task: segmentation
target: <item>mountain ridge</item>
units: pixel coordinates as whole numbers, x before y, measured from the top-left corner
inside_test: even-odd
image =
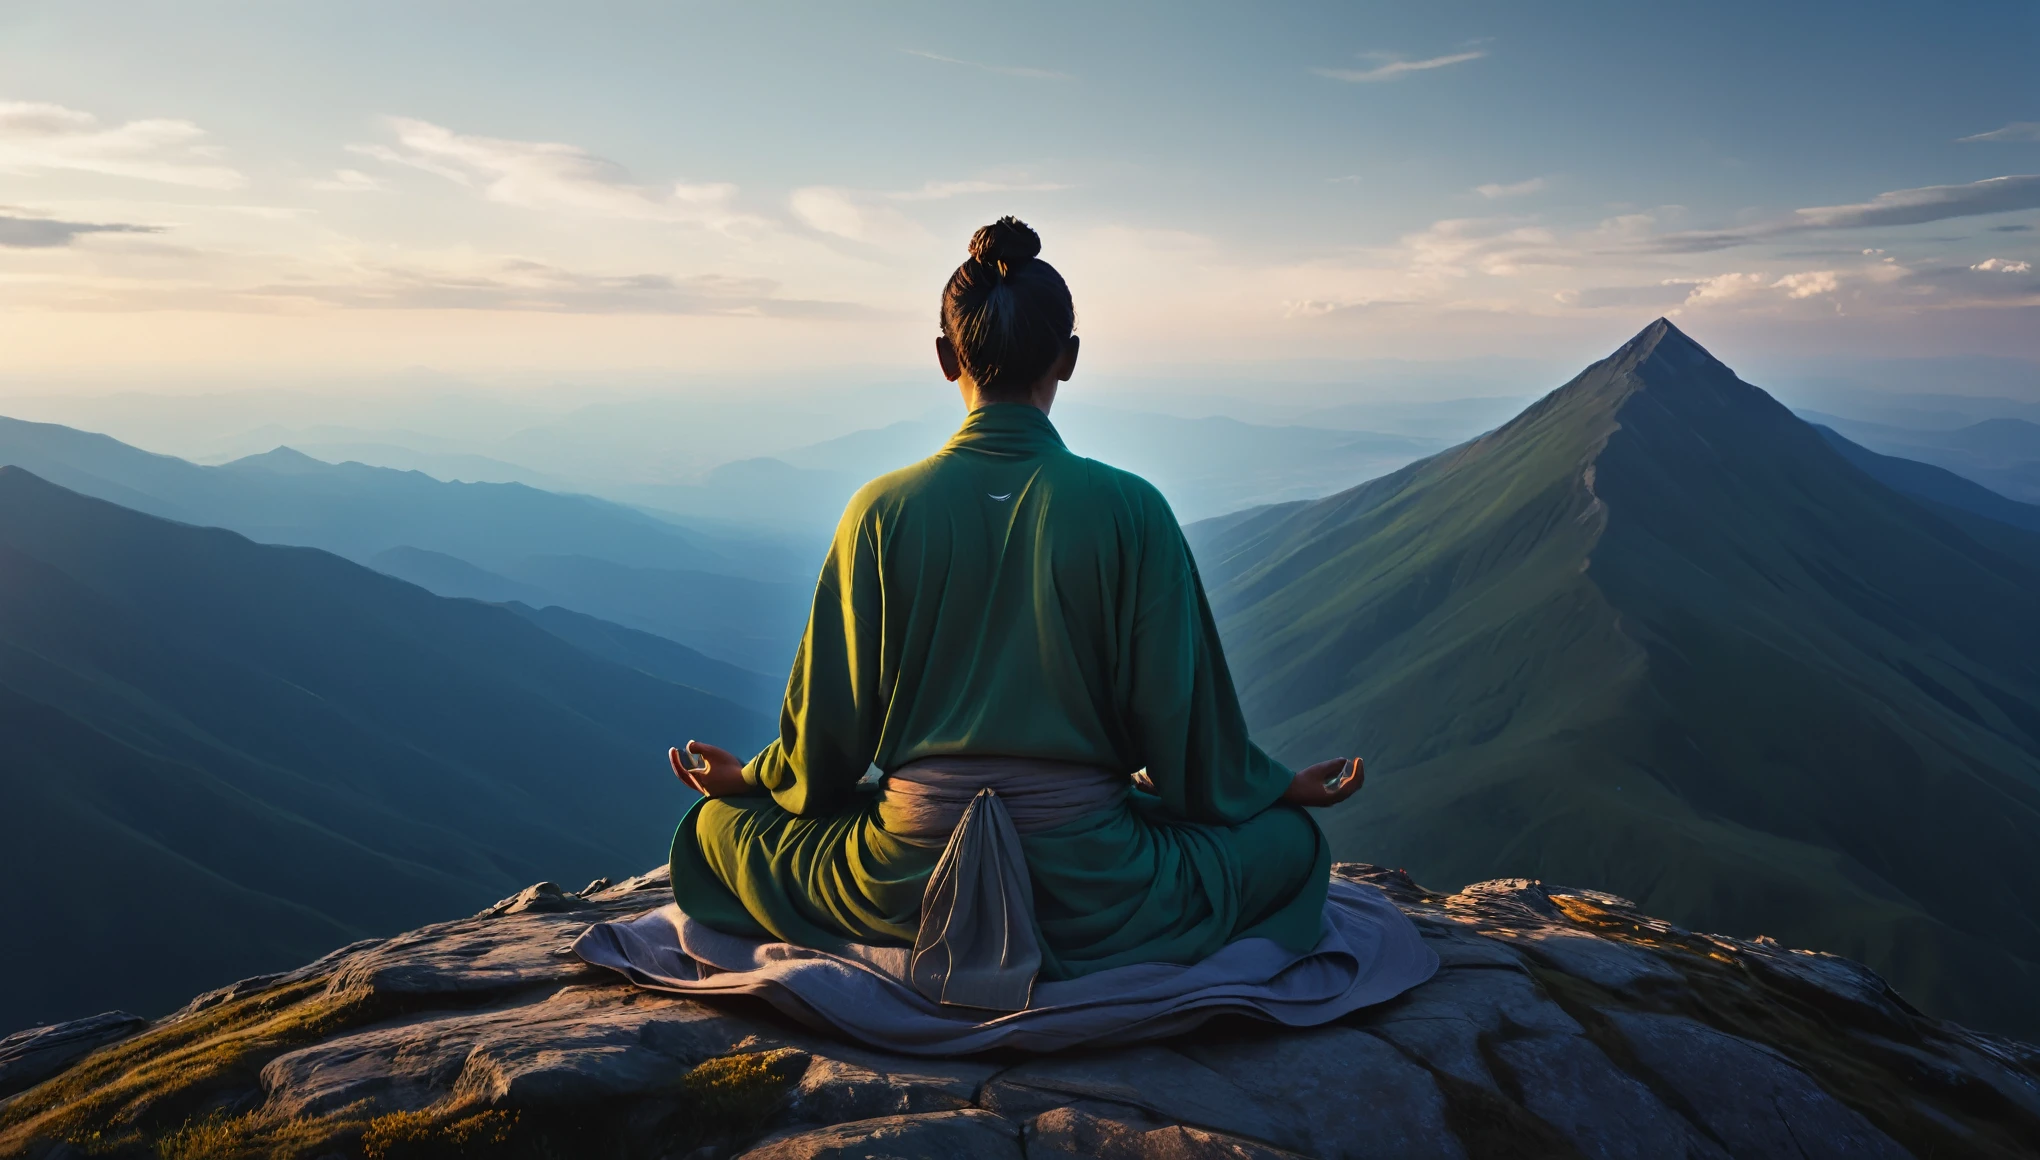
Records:
[[[1598,883],[1684,923],[1775,935],[1865,958],[1931,1005],[1985,1025],[2040,1026],[2040,1007],[2023,995],[2040,962],[2039,881],[2019,851],[2040,829],[2040,573],[1852,467],[1811,427],[1662,319],[1494,432],[1342,494],[1191,532],[1255,735],[1292,763],[1358,751],[1372,762],[1368,806],[1327,820],[1337,855],[1398,864],[1448,884],[1509,873]]]

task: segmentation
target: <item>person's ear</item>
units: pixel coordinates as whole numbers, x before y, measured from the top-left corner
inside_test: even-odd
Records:
[[[946,380],[952,382],[957,382],[963,373],[957,351],[947,334],[936,337],[935,348],[938,362]]]
[[[1068,381],[1072,376],[1077,363],[1079,350],[1079,337],[1071,334],[1066,343],[1057,370],[1057,381]]]

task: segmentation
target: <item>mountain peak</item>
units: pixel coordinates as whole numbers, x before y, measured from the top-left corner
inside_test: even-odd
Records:
[[[1610,357],[1618,362],[1638,367],[1654,358],[1661,359],[1671,366],[1683,369],[1710,364],[1718,366],[1723,365],[1703,347],[1665,318],[1660,317],[1640,331]]]
[[[286,445],[280,445],[271,451],[243,457],[222,465],[231,469],[251,469],[290,474],[313,474],[332,470],[333,465],[317,459]]]

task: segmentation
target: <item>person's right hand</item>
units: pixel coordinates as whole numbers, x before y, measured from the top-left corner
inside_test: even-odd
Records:
[[[750,788],[742,776],[743,763],[733,754],[719,747],[697,741],[688,741],[685,754],[678,748],[669,749],[669,759],[676,777],[706,797],[736,796],[749,792]],[[697,767],[688,759],[689,755],[701,758],[703,763]]]
[[[1339,804],[1357,792],[1364,782],[1364,760],[1359,758],[1349,760],[1341,758],[1317,763],[1297,772],[1282,797],[1283,801],[1300,806],[1322,808]]]

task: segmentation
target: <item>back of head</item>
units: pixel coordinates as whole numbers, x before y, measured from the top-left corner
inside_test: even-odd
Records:
[[[1039,258],[1040,236],[1016,217],[1008,216],[978,230],[970,240],[970,258],[956,269],[942,295],[940,322],[964,369],[983,396],[1018,401],[1059,359],[1074,330],[1073,302],[1068,288],[1055,268]]]

